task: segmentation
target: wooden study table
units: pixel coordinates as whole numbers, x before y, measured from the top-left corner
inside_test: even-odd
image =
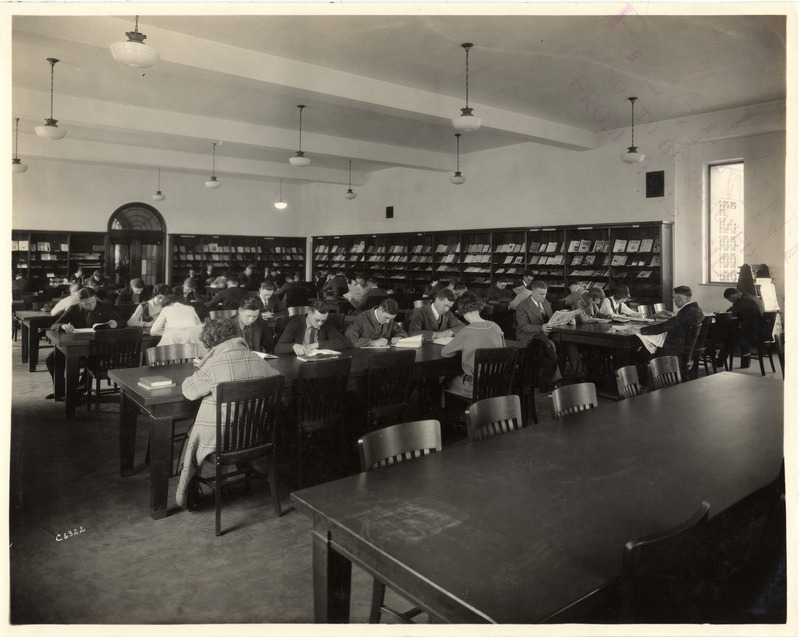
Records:
[[[38,361],[38,356],[40,335],[40,331],[48,329],[57,320],[49,312],[43,311],[16,311],[15,316],[21,323],[21,363],[28,363],[30,372],[35,372]]]
[[[613,327],[621,325],[619,323],[607,322],[596,322],[576,325],[567,325],[554,327],[550,333],[551,339],[558,344],[569,343],[611,349],[618,367],[633,363],[633,354],[642,344],[641,340],[634,333],[623,333],[614,331]],[[650,323],[633,321],[633,324],[643,326]]]
[[[156,371],[146,367],[110,371],[109,376],[120,388],[120,475],[125,476],[133,475],[137,417],[140,411],[148,416],[150,429],[150,476],[151,480],[150,501],[150,514],[153,519],[167,517],[168,505],[171,423],[175,420],[192,416],[200,402],[186,400],[181,393],[182,382],[196,370],[191,363],[182,364],[158,367]],[[414,369],[414,379],[461,373],[460,357],[444,358],[440,356],[442,346],[430,343],[416,350],[416,361]],[[285,376],[287,394],[297,378],[302,361],[289,354],[268,360],[272,367]],[[343,353],[351,358],[351,378],[359,378],[364,375],[369,355],[386,350],[356,348],[347,350]],[[177,385],[165,389],[145,390],[138,386],[139,378],[154,373],[170,377]]]
[[[315,619],[319,624],[349,621],[351,564],[355,564],[441,620],[456,623],[538,623],[603,587],[619,573],[624,544],[630,539],[671,528],[688,518],[704,499],[711,503],[711,518],[778,478],[783,456],[783,382],[724,372],[476,443],[460,444],[414,461],[345,478],[292,493],[292,502],[312,519],[313,568]]]
[[[55,345],[55,356],[64,358],[65,375],[54,374],[54,392],[56,396],[65,396],[65,409],[67,418],[73,418],[78,401],[78,387],[80,375],[80,359],[89,355],[90,343],[94,338],[94,332],[69,333],[61,331],[47,330],[46,335]],[[148,348],[157,345],[162,336],[145,334],[142,340],[142,353]]]

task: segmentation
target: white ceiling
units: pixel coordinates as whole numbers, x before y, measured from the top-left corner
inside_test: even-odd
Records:
[[[211,140],[223,142],[217,152],[217,175],[257,179],[347,183],[347,160],[353,160],[353,185],[362,184],[370,172],[398,165],[440,171],[454,170],[455,132],[449,121],[464,104],[464,53],[460,43],[471,41],[469,101],[484,126],[461,137],[462,154],[532,141],[581,151],[601,145],[606,130],[630,126],[630,96],[637,96],[636,125],[786,98],[786,32],[784,16],[448,16],[388,15],[334,16],[308,15],[140,16],[139,29],[162,58],[150,69],[132,69],[114,61],[107,47],[133,28],[133,16],[16,16],[12,18],[12,112],[20,121],[20,156],[211,174]],[[54,115],[69,134],[61,141],[40,140],[31,131],[49,115],[49,57],[56,57]],[[287,162],[298,146],[298,108],[305,103],[302,146],[313,165],[294,169]]]

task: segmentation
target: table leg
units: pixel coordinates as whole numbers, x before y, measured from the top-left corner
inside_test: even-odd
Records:
[[[65,384],[64,391],[66,410],[66,418],[73,418],[78,401],[78,388],[80,373],[80,356],[70,356],[66,357],[65,374]],[[59,392],[56,388],[56,396]]]
[[[173,417],[166,418],[151,418],[150,423],[150,514],[153,519],[159,519],[167,517],[170,468],[171,460],[171,442]]]
[[[134,402],[129,399],[126,393],[123,390],[120,394],[119,439],[120,463],[120,475],[125,477],[134,475],[134,466],[135,446],[138,412],[138,408]]]
[[[315,623],[349,623],[350,610],[351,574],[352,566],[350,561],[335,550],[331,545],[329,534],[325,529],[315,529],[312,533],[313,555],[313,578]]]
[[[61,349],[57,348],[55,349],[54,372],[53,380],[54,382],[54,392],[56,396],[65,396],[65,376],[66,358]]]
[[[28,326],[23,322],[21,324],[21,362],[24,364],[28,362],[29,358],[29,335],[32,330],[29,330]]]
[[[29,339],[28,352],[29,372],[35,372],[38,361],[39,344],[40,336],[40,331],[38,327],[33,328],[28,330]]]

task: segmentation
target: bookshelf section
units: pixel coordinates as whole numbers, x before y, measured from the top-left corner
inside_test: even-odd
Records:
[[[535,279],[544,281],[551,287],[563,288],[565,279],[564,229],[555,228],[546,228],[542,229],[530,229],[527,233],[527,257],[528,269]]]
[[[282,274],[291,271],[305,271],[305,239],[289,237],[269,237],[214,235],[176,235],[170,235],[171,273],[172,285],[180,284],[188,275],[191,268],[199,275],[204,271],[206,265],[212,264],[219,273],[225,272],[231,275],[238,275],[249,264],[255,264],[258,272],[262,272],[266,266],[277,268]]]
[[[609,227],[584,226],[565,229],[565,240],[566,252],[565,257],[567,286],[576,283],[586,289],[593,287],[598,287],[604,290],[609,290],[610,286],[609,269],[610,260],[609,255]]]
[[[527,268],[525,231],[501,232],[492,232],[492,272],[495,281],[501,278],[511,280],[520,279]]]
[[[463,250],[461,259],[462,267],[460,273],[452,273],[447,277],[441,277],[445,280],[463,279],[467,286],[479,293],[492,283],[492,259],[493,255],[492,237],[490,232],[479,232],[477,233],[462,233],[461,242]]]
[[[69,278],[79,266],[83,268],[84,275],[89,276],[95,269],[104,269],[105,257],[105,237],[104,233],[51,232],[12,230],[12,272],[19,272],[29,283],[29,289],[36,290],[67,284]]]
[[[627,227],[616,227],[611,229],[610,238],[610,279],[619,284],[623,284],[629,287],[631,295],[634,299],[658,299],[671,297],[671,256],[672,252],[671,235],[659,231],[659,226],[654,225],[641,224]],[[668,267],[670,283],[665,286],[665,275]]]

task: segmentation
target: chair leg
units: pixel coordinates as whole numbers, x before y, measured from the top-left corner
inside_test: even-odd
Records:
[[[273,454],[268,457],[269,467],[268,474],[269,488],[276,517],[280,517],[282,514],[280,501],[277,484],[276,454]]]
[[[384,602],[385,592],[385,587],[381,582],[374,578],[373,582],[371,604],[370,608],[369,623],[374,624],[379,623],[380,619],[380,612]]]
[[[214,486],[215,502],[215,536],[221,536],[221,509],[222,475],[219,464],[217,465],[215,471],[215,482]]]

